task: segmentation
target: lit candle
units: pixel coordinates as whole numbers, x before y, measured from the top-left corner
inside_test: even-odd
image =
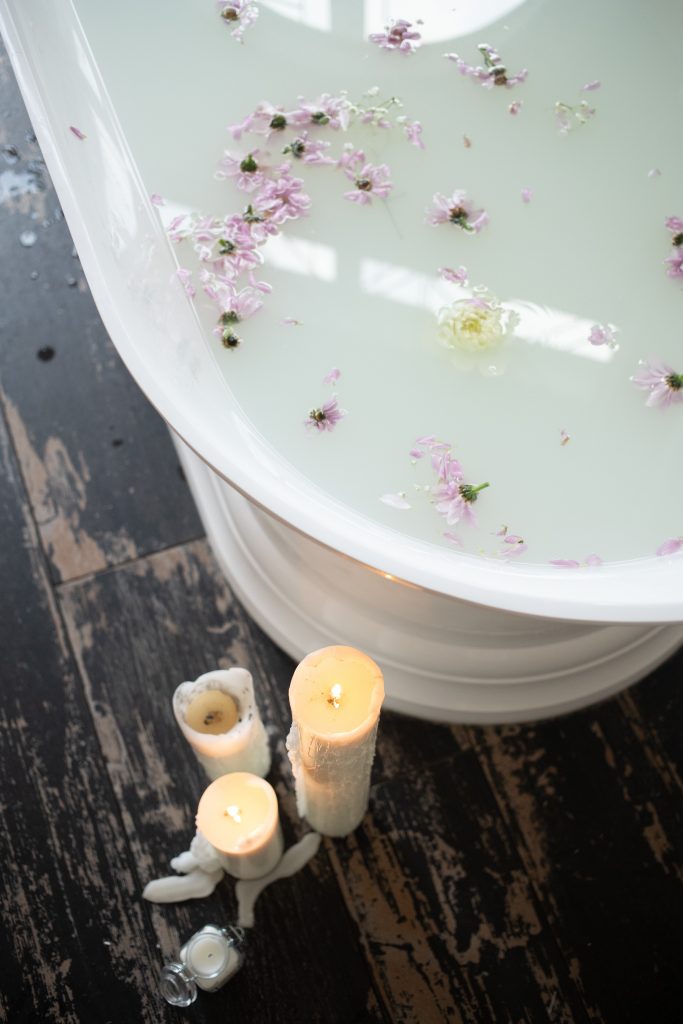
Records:
[[[373,660],[361,652],[350,647],[331,646],[308,655],[295,670],[289,691],[293,722],[287,744],[295,778],[298,809],[316,831],[329,836],[345,836],[359,825],[367,808],[371,767],[374,756],[378,719],[384,696],[383,674]]]
[[[205,791],[200,800],[196,818],[197,830],[217,851],[225,870],[235,878],[246,879],[262,877],[272,871],[282,856],[283,842],[279,821],[277,798],[271,785],[262,778],[245,772],[234,772],[215,780]]]
[[[176,690],[173,697],[173,708],[177,723],[211,780],[230,772],[247,771],[264,777],[270,769],[271,759],[267,736],[255,701],[251,674],[241,667],[227,670],[218,670],[201,675],[195,682],[183,682]]]
[[[193,935],[181,949],[178,961],[165,964],[161,973],[161,991],[166,1001],[175,1006],[189,1006],[195,1000],[197,987],[207,991],[215,991],[224,985],[237,971],[243,963],[244,930],[236,927],[223,928],[208,924]]]

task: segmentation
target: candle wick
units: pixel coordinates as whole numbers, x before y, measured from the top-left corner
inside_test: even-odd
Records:
[[[332,685],[330,691],[330,695],[327,699],[328,704],[335,709],[340,708],[340,699],[342,691],[342,686],[337,683]]]
[[[224,816],[229,817],[237,823],[241,823],[242,819],[241,815],[241,811],[238,805],[230,805],[226,807],[224,812]]]

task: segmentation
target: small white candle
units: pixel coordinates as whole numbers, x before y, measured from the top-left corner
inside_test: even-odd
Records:
[[[263,777],[269,773],[271,761],[268,739],[255,702],[252,675],[242,667],[205,673],[193,682],[182,683],[176,690],[173,697],[173,710],[178,724],[210,779],[216,779],[229,772],[246,771]]]
[[[374,756],[378,719],[384,696],[383,674],[373,660],[363,653],[350,647],[331,646],[308,655],[295,670],[289,692],[293,721],[287,744],[295,778],[298,809],[316,831],[329,836],[345,836],[359,825],[367,808],[371,767]]]
[[[282,856],[283,842],[280,826],[277,799],[272,786],[262,778],[245,772],[234,772],[215,780],[205,791],[199,803],[196,820],[197,830],[218,852],[225,870],[236,879],[260,878],[272,871]]]

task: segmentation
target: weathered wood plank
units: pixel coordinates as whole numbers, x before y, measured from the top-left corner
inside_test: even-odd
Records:
[[[0,170],[4,170],[0,193],[0,253],[5,300],[0,308],[0,373],[5,394],[5,410],[34,513],[55,581],[70,579],[197,536],[203,532],[164,424],[142,395],[118,357],[102,325],[79,264],[72,254],[73,244],[0,43],[0,87],[4,116],[0,123]]]
[[[620,1024],[639,1024],[646,1020],[678,1020],[683,1018],[683,990],[680,983],[680,966],[683,955],[683,897],[681,857],[683,846],[683,816],[679,794],[655,758],[648,756],[644,733],[633,729],[617,699],[598,707],[560,720],[527,727],[468,730],[498,801],[499,809],[516,840],[522,858],[575,979],[582,991],[592,1020]]]
[[[402,776],[373,788],[370,814],[353,838],[328,845],[350,909],[358,923],[382,993],[395,1022],[429,1024],[531,1021],[579,1022],[587,1020],[579,994],[542,914],[521,862],[501,819],[472,750],[463,750],[449,760]]]
[[[93,578],[60,587],[61,602],[120,805],[128,838],[143,879],[167,873],[169,857],[183,849],[191,837],[197,801],[207,781],[172,718],[170,694],[178,683],[217,666],[243,665],[252,671],[264,719],[272,727],[275,750],[273,781],[279,796],[286,841],[291,842],[306,831],[296,814],[284,742],[283,700],[292,666],[264,637],[256,660],[248,620],[229,590],[203,540],[166,551]],[[322,852],[302,873],[267,890],[259,901],[248,964],[227,990],[201,999],[205,1020],[247,1019],[287,1024],[294,1021],[347,1022],[382,1021],[356,928],[347,912],[326,855]],[[170,955],[193,929],[208,920],[231,921],[235,913],[232,882],[226,880],[212,897],[198,903],[150,908],[162,952]]]
[[[619,698],[620,705],[633,730],[642,741],[647,754],[664,780],[668,779],[671,785],[683,791],[683,648],[637,687],[632,688]]]
[[[0,801],[0,1018],[14,1024],[75,1024],[122,1020],[159,1024],[158,1008],[149,990],[158,953],[136,897],[139,887],[91,719],[68,650],[5,426],[0,416],[0,651],[0,776],[3,780]]]

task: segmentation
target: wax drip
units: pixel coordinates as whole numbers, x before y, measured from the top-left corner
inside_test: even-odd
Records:
[[[239,880],[236,885],[235,890],[238,902],[238,924],[243,927],[254,927],[254,908],[257,900],[262,891],[275,881],[291,876],[303,868],[310,859],[317,853],[321,839],[320,834],[313,832],[307,834],[296,844],[287,850],[278,864],[269,874],[257,879],[249,880]]]

